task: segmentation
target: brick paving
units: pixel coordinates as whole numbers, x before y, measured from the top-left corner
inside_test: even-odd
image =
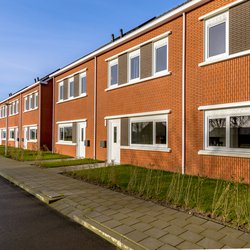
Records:
[[[155,204],[151,202],[142,200],[87,183],[72,179],[68,177],[58,174],[59,171],[52,171],[32,166],[26,163],[22,163],[0,157],[0,175],[16,184],[47,203],[54,201],[48,205],[100,235],[114,244],[123,249],[198,249],[207,248],[211,249],[226,248],[250,248],[250,234],[245,233],[214,222]]]

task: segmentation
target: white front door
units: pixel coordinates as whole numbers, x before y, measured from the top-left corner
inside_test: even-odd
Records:
[[[23,148],[26,149],[27,149],[27,145],[28,135],[28,129],[26,126],[24,129],[24,135]]]
[[[117,120],[110,120],[108,123],[108,162],[111,163],[119,164],[120,162],[120,119],[115,119]]]
[[[77,158],[84,158],[85,156],[85,146],[84,142],[86,138],[86,122],[82,122],[77,124]]]
[[[17,149],[18,145],[18,136],[19,138],[18,133],[18,128],[16,128],[15,131],[15,146]]]

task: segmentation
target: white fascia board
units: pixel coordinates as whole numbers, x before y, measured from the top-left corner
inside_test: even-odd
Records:
[[[229,103],[223,104],[209,105],[205,106],[201,106],[197,109],[202,111],[205,110],[212,110],[221,109],[234,108],[238,107],[236,108],[245,107],[250,107],[250,101],[246,101],[246,102]]]
[[[132,39],[142,34],[171,20],[177,17],[177,16],[181,16],[184,12],[187,12],[194,8],[206,3],[207,2],[212,1],[210,0],[192,0],[181,6],[161,16],[140,28],[139,28],[132,32],[126,35],[122,38],[99,49],[82,58],[55,72],[48,77],[54,77],[67,71],[78,65],[99,55],[106,52],[107,51]]]
[[[125,118],[135,117],[148,116],[159,115],[168,114],[172,111],[170,110],[161,110],[159,111],[145,112],[141,113],[125,114],[113,116],[108,116],[104,117],[105,120],[109,120],[123,118],[127,117]]]
[[[64,124],[68,123],[81,122],[85,122],[88,120],[86,119],[77,119],[79,120],[74,120],[60,121],[56,122],[56,124]]]

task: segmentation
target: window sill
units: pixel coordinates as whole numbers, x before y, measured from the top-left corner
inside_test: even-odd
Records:
[[[8,116],[11,117],[18,115],[18,113],[14,114]]]
[[[171,75],[172,73],[168,71],[163,74],[159,74],[159,72],[157,75],[153,75],[153,76],[141,79],[136,81],[130,82],[124,84],[112,86],[113,87],[107,87],[109,88],[105,89],[106,92],[109,91],[121,88],[132,85],[147,81],[162,77]]]
[[[121,149],[134,150],[151,151],[169,152],[171,152],[171,148],[163,147],[153,147],[155,146],[150,147],[136,146],[122,146],[120,147]]]
[[[57,145],[63,145],[74,146],[78,145],[76,143],[68,142],[56,142]]]
[[[63,103],[75,100],[82,98],[87,97],[87,94],[83,94],[77,97],[73,98],[72,98],[65,100],[61,100],[55,103],[58,104]]]
[[[236,58],[248,55],[250,54],[250,50],[248,50],[234,54],[221,58],[209,61],[203,62],[198,64],[199,67],[201,67],[213,64],[220,62],[225,61]]]
[[[26,110],[22,113],[25,113],[33,111],[38,110],[38,106],[37,108]]]
[[[220,151],[216,150],[218,151],[206,150],[202,150],[198,151],[199,156],[200,155],[217,156],[233,157],[250,158],[250,149],[249,152],[242,152],[236,151],[238,152],[232,151]]]
[[[36,140],[27,140],[28,143],[36,143],[38,141]]]

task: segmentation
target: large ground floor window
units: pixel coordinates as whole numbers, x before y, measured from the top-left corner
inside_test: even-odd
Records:
[[[60,126],[59,124],[58,131],[58,141],[61,142],[72,142],[72,124],[61,124]]]

